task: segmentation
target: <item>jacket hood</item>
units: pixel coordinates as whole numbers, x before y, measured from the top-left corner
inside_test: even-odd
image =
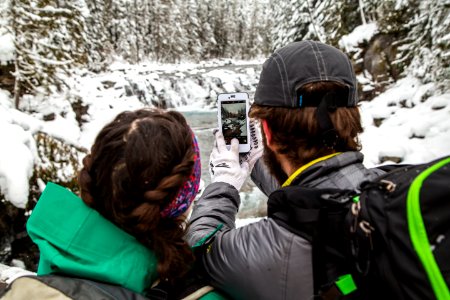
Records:
[[[27,231],[33,242],[38,245],[40,252],[40,258],[37,275],[58,274],[63,274],[115,284],[122,286],[139,293],[143,293],[157,279],[157,260],[153,252],[141,244],[133,237],[103,217],[95,210],[89,207],[78,197],[67,189],[49,181],[27,223]]]

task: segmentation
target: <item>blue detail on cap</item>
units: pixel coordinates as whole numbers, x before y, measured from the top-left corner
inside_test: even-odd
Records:
[[[299,107],[303,106],[302,105],[303,97],[304,96],[300,95],[299,100]]]

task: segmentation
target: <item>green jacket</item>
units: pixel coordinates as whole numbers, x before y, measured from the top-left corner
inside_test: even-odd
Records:
[[[157,279],[157,260],[153,252],[141,244],[132,236],[117,227],[94,210],[88,207],[81,199],[64,187],[49,182],[32,213],[27,223],[27,230],[30,237],[38,246],[40,250],[40,258],[37,275],[46,275],[54,273],[65,274],[120,285],[136,292],[141,293]]]
[[[157,259],[153,252],[138,242],[135,238],[119,228],[88,206],[78,197],[67,189],[49,181],[27,223],[27,231],[33,242],[38,245],[40,252],[40,258],[37,275],[61,274],[103,282],[122,286],[128,289],[141,294],[158,278],[157,269]],[[202,299],[222,299],[216,292],[210,292],[202,297]]]

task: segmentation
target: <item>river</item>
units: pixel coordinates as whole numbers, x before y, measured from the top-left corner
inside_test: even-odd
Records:
[[[185,117],[196,135],[198,140],[200,151],[202,167],[202,179],[204,182],[206,187],[211,181],[210,175],[208,170],[209,158],[214,142],[213,131],[217,126],[217,111],[189,111],[187,112],[181,112]],[[240,195],[242,203],[238,214],[238,218],[243,218],[260,217],[266,215],[266,205],[267,197],[262,193],[259,190],[249,178],[242,188]]]

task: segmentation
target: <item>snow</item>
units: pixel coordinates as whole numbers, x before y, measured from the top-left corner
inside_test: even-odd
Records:
[[[0,32],[0,64],[5,64],[9,62],[13,61],[14,57],[15,47],[13,41],[13,36],[9,33],[3,33],[3,35],[1,29]]]
[[[36,273],[25,270],[23,268],[17,267],[12,267],[1,264],[0,265],[0,282],[4,282],[8,284],[9,284],[17,278],[23,276],[32,275],[36,275]]]
[[[0,126],[2,130],[0,134],[0,140],[5,143],[2,145],[11,145],[6,147],[0,147],[0,185],[5,198],[11,202],[16,206],[21,208],[25,208],[28,195],[28,179],[32,174],[34,162],[34,158],[32,146],[34,142],[31,134],[18,125],[5,123],[7,122],[0,121]]]
[[[9,1],[2,0],[0,3],[0,66],[10,62],[14,59],[15,48],[13,40],[13,37],[7,30],[8,21],[6,17],[6,13],[8,10],[9,5]]]
[[[36,152],[34,140],[29,129],[32,127],[25,120],[28,119],[19,113],[15,113],[8,108],[8,102],[7,93],[0,91],[0,139],[2,142],[2,147],[0,147],[0,189],[4,196],[8,200],[14,205],[21,208],[25,208],[28,197],[28,192],[29,188],[28,179],[32,175],[35,155]],[[23,124],[23,126],[17,124]]]
[[[226,61],[203,62],[197,65],[190,63],[164,65],[148,62],[135,66],[116,62],[109,72],[97,74],[81,71],[70,79],[70,90],[68,94],[56,94],[46,98],[39,96],[25,96],[21,102],[21,108],[33,113],[23,113],[13,108],[13,101],[8,92],[0,90],[0,137],[4,146],[0,148],[0,189],[8,201],[19,207],[25,207],[28,195],[28,182],[33,170],[33,164],[37,161],[36,146],[32,136],[36,132],[44,132],[69,144],[89,149],[100,129],[120,112],[155,105],[157,99],[165,99],[167,105],[188,115],[194,113],[195,128],[204,140],[209,138],[211,129],[217,126],[215,97],[219,92],[244,91],[249,93],[251,98],[256,87],[261,62]],[[439,94],[435,83],[422,84],[420,80],[413,77],[407,77],[399,81],[390,88],[369,102],[361,103],[362,120],[365,131],[361,137],[366,166],[371,167],[384,163],[390,163],[389,159],[395,159],[403,163],[422,163],[450,153],[450,94]],[[263,210],[260,199],[265,197],[255,189],[248,188],[242,198],[242,211],[238,218],[253,218],[259,216],[256,212]],[[71,104],[79,100],[88,108],[81,127],[77,123]],[[202,149],[203,162],[206,166],[210,149]],[[43,121],[44,116],[53,115],[53,121]],[[207,148],[213,146],[209,141],[201,145]],[[205,183],[209,183],[209,178],[205,178]],[[134,87],[133,91],[126,90]]]
[[[367,42],[378,32],[378,28],[376,23],[370,23],[358,26],[349,34],[342,36],[339,42],[339,45],[343,50],[344,48],[346,53],[358,51],[358,44],[362,44],[363,42]]]
[[[134,66],[116,63],[110,72],[95,74],[83,71],[71,79],[70,94],[55,94],[45,99],[41,96],[26,96],[22,99],[21,108],[32,112],[26,113],[14,109],[12,96],[7,92],[0,89],[0,139],[2,143],[0,150],[0,192],[15,206],[24,208],[28,199],[29,181],[37,156],[36,145],[32,135],[37,132],[44,132],[69,144],[90,148],[99,130],[120,112],[154,105],[150,100],[157,94],[167,100],[174,109],[184,112],[199,139],[202,156],[203,173],[202,186],[209,183],[207,158],[213,143],[211,131],[217,126],[215,99],[217,93],[228,91],[247,91],[251,96],[257,84],[258,63],[234,62],[230,65],[217,62],[205,63],[196,66],[191,64],[170,65],[151,64]],[[436,83],[422,84],[419,79],[412,76],[400,80],[371,101],[360,103],[364,132],[361,136],[366,167],[397,162],[412,164],[427,162],[450,153],[450,93],[440,93]],[[266,196],[248,181],[240,192],[241,204],[235,227],[240,227],[262,220],[266,207]],[[10,282],[20,276],[34,273],[23,270],[21,261],[14,261],[15,267],[8,267],[0,264],[0,281]],[[80,100],[88,107],[88,114],[84,116],[84,123],[79,127],[70,103]],[[134,84],[145,94],[146,100],[139,99],[135,92],[128,96],[125,90]],[[43,117],[54,114],[54,120],[43,122]],[[42,191],[46,183],[38,179],[39,187]]]
[[[29,181],[33,171],[33,166],[38,159],[35,142],[32,135],[38,132],[43,132],[68,144],[88,149],[90,148],[99,130],[119,113],[126,110],[133,110],[148,106],[154,106],[153,102],[162,98],[167,101],[168,106],[184,112],[195,111],[211,112],[215,105],[215,98],[218,93],[234,90],[255,90],[257,79],[254,67],[262,62],[248,61],[215,60],[197,65],[191,63],[181,64],[165,64],[147,63],[136,66],[120,63],[114,64],[110,72],[95,74],[83,71],[69,80],[71,86],[68,94],[55,94],[49,97],[24,95],[20,103],[20,108],[32,113],[24,113],[13,108],[13,101],[8,92],[0,90],[0,137],[4,146],[0,148],[0,191],[8,201],[20,208],[24,208],[28,199]],[[84,106],[88,106],[88,113],[84,117],[81,129],[75,118],[75,113],[70,105],[80,98]],[[126,88],[136,87],[130,96],[126,95]],[[47,116],[53,116],[51,121],[42,121]],[[143,98],[139,99],[137,92],[142,92]],[[60,176],[64,177],[64,170],[59,170]],[[209,104],[204,103],[209,96],[211,100]]]
[[[384,93],[375,98],[370,102],[361,103],[362,118],[365,131],[361,137],[363,149],[366,159],[366,165],[373,166],[379,164],[382,157],[396,157],[404,164],[415,164],[429,161],[441,156],[450,154],[450,93],[438,94],[434,84],[422,85],[418,79],[412,77],[408,77],[400,80]],[[374,119],[384,119],[379,127],[374,126]]]
[[[253,223],[257,222],[263,219],[264,218],[249,218],[245,219],[237,219],[236,222],[236,228],[242,227],[250,224]]]

